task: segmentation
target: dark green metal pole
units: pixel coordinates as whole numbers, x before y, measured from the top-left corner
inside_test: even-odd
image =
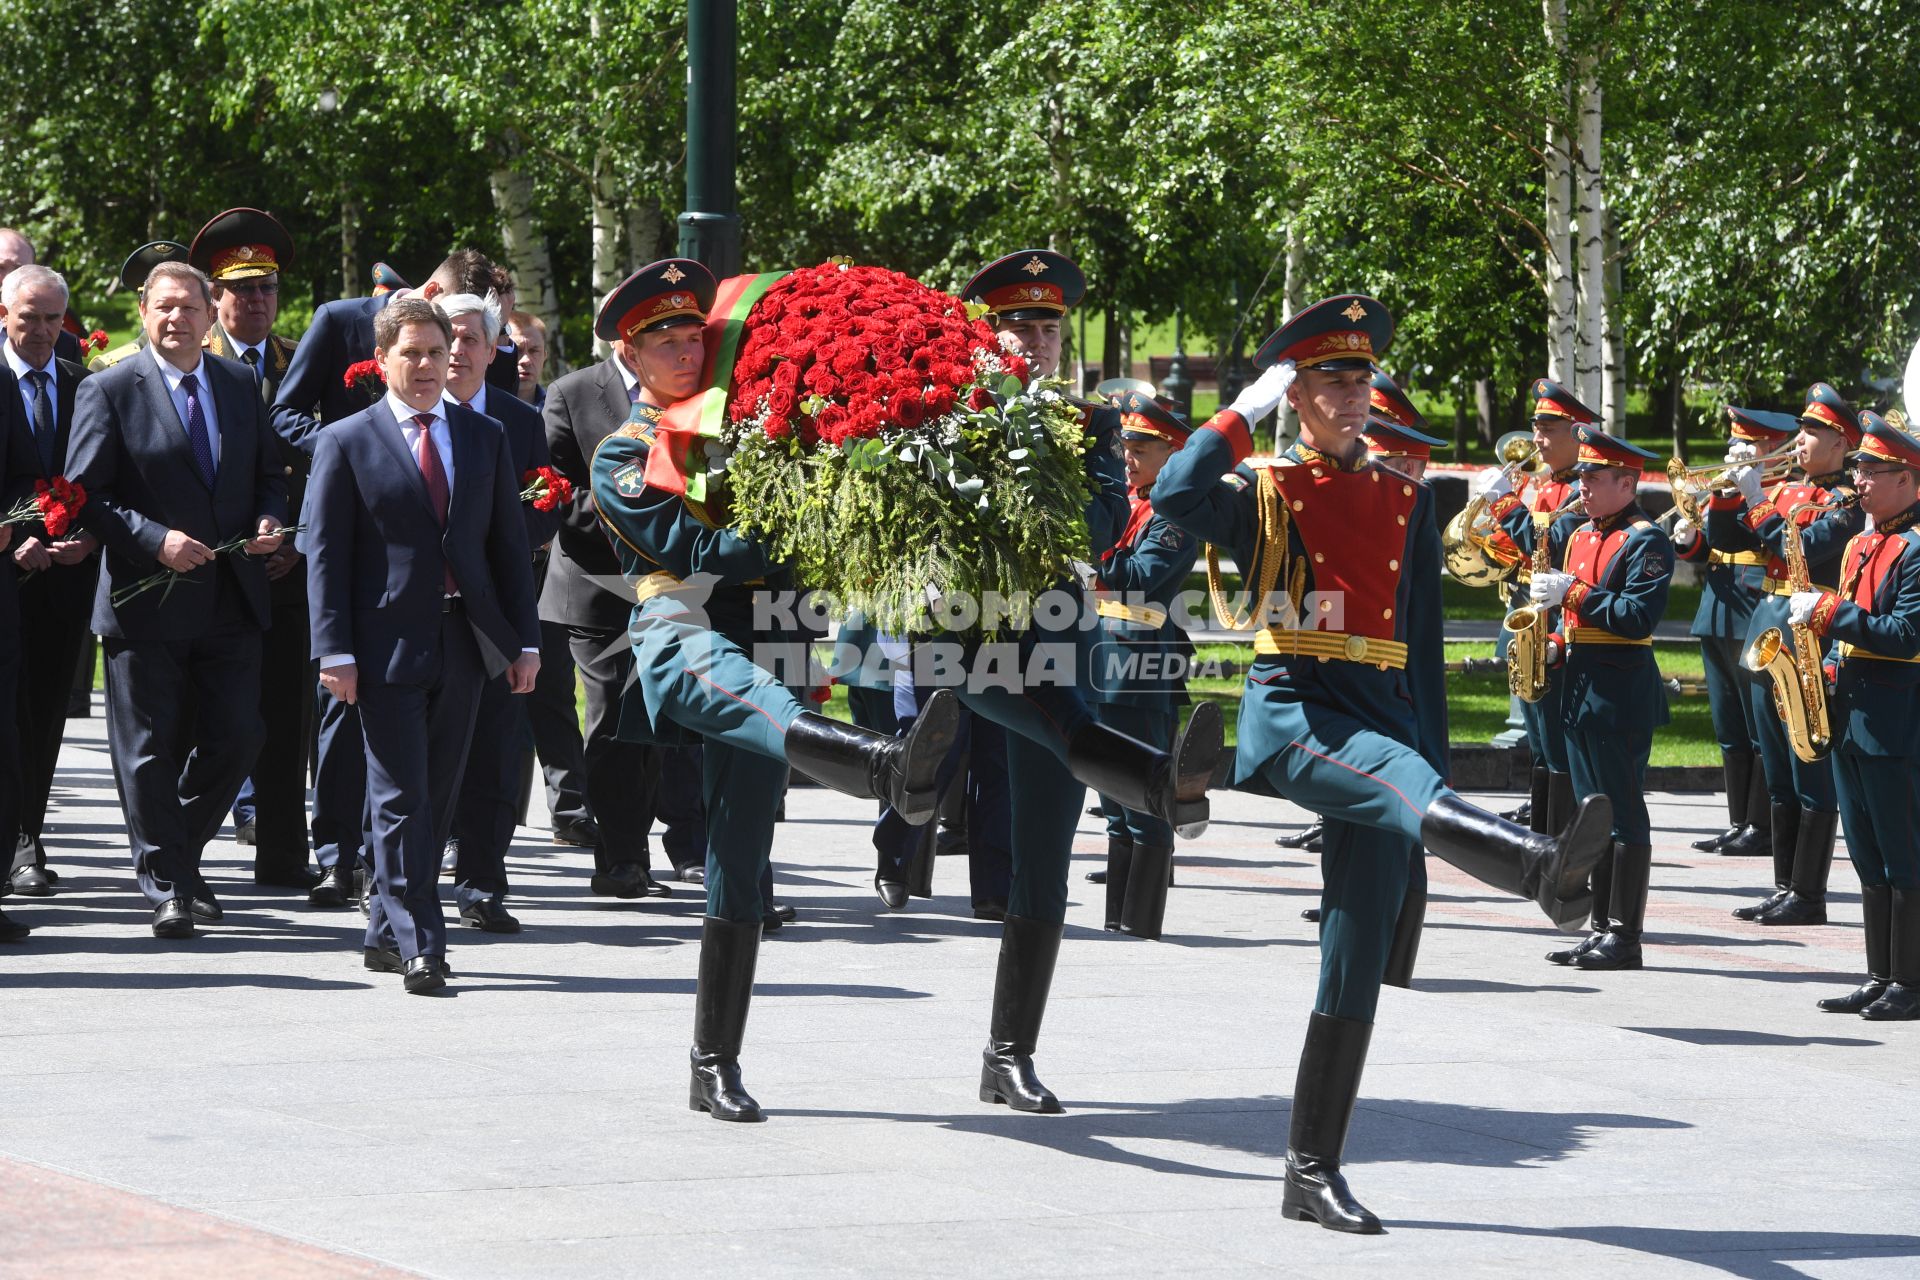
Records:
[[[719,279],[738,274],[741,268],[741,231],[735,178],[737,13],[735,0],[687,0],[687,40],[688,54],[686,208],[678,219],[680,255],[703,262]]]

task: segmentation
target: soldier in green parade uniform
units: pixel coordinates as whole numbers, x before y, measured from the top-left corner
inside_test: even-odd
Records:
[[[1235,786],[1286,799],[1326,815],[1321,978],[1296,1081],[1282,1212],[1338,1230],[1377,1233],[1380,1221],[1355,1200],[1339,1168],[1379,996],[1416,849],[1422,846],[1483,882],[1535,901],[1561,929],[1576,929],[1590,907],[1586,879],[1609,840],[1610,806],[1603,796],[1583,801],[1559,838],[1530,832],[1466,802],[1449,787],[1437,535],[1430,490],[1368,459],[1359,435],[1368,417],[1370,377],[1392,337],[1392,319],[1375,299],[1344,294],[1306,307],[1261,346],[1255,364],[1268,370],[1233,406],[1211,418],[1163,468],[1155,484],[1154,509],[1188,533],[1230,551],[1249,583],[1250,625],[1260,625],[1240,709]],[[1284,397],[1300,413],[1301,437],[1275,464],[1249,468],[1250,425]]]
[[[662,411],[701,390],[705,319],[717,287],[706,267],[688,259],[668,259],[639,269],[608,296],[596,321],[599,338],[633,343],[640,357],[640,395],[633,420],[600,444],[592,460],[593,499],[637,598],[629,636],[636,658],[635,678],[621,709],[621,735],[671,746],[704,741],[703,780],[708,825],[707,906],[701,941],[689,1105],[724,1120],[759,1121],[762,1111],[742,1085],[739,1062],[763,919],[762,889],[788,764],[846,794],[886,800],[915,823],[933,816],[935,769],[951,740],[956,708],[951,692],[935,695],[905,738],[876,733],[813,714],[771,668],[786,665],[791,680],[805,680],[805,641],[755,624],[754,593],[792,590],[791,572],[762,545],[727,528],[724,512],[647,483],[644,471]]]
[[[1833,714],[1835,781],[1849,853],[1861,881],[1868,980],[1852,993],[1817,1002],[1825,1012],[1857,1013],[1868,1020],[1920,1020],[1920,830],[1913,818],[1914,797],[1920,794],[1920,719],[1913,714],[1920,689],[1920,439],[1870,410],[1860,414],[1864,439],[1852,456],[1853,478],[1872,528],[1848,541],[1837,591],[1799,592],[1789,598],[1789,620],[1835,643],[1827,671],[1836,678]]]
[[[1830,590],[1838,581],[1841,556],[1848,540],[1861,531],[1864,520],[1845,469],[1847,453],[1861,444],[1856,412],[1830,385],[1818,382],[1809,389],[1795,448],[1805,478],[1764,490],[1761,468],[1750,463],[1727,476],[1727,486],[1708,503],[1707,536],[1710,545],[1725,552],[1760,551],[1767,553],[1766,596],[1755,604],[1745,647],[1771,629],[1780,629],[1792,651],[1786,599],[1792,593],[1783,539],[1789,513],[1804,506],[1795,519],[1811,584]],[[1826,923],[1826,894],[1839,818],[1830,757],[1803,760],[1793,751],[1775,704],[1772,682],[1764,673],[1749,673],[1748,691],[1768,793],[1775,890],[1769,897],[1734,914],[1764,925],[1801,925]]]
[[[1526,605],[1538,532],[1564,524],[1571,528],[1582,522],[1577,510],[1581,488],[1576,466],[1579,426],[1597,422],[1597,415],[1561,385],[1543,377],[1533,383],[1532,437],[1548,476],[1529,485],[1523,502],[1511,492],[1512,479],[1502,472],[1490,473],[1483,492],[1499,525],[1489,541],[1496,553],[1519,557],[1519,570],[1508,592],[1509,609]],[[1570,815],[1575,795],[1563,723],[1564,686],[1557,673],[1550,671],[1545,691],[1537,701],[1519,703],[1532,758],[1531,825],[1538,832],[1557,831]],[[1549,626],[1557,625],[1557,617],[1549,617]]]
[[[188,246],[169,240],[160,240],[139,246],[124,262],[119,275],[121,288],[134,292],[137,298],[143,291],[146,279],[152,268],[163,262],[187,262],[189,255]],[[146,339],[142,331],[131,341],[93,356],[87,362],[88,369],[96,372],[117,363],[145,347]]]
[[[1651,831],[1644,786],[1654,730],[1668,720],[1666,696],[1652,648],[1652,633],[1663,617],[1674,565],[1670,538],[1637,505],[1637,488],[1650,452],[1584,423],[1576,429],[1585,519],[1571,530],[1563,519],[1545,531],[1564,570],[1533,574],[1528,596],[1536,608],[1561,610],[1561,621],[1548,640],[1548,663],[1559,668],[1564,731],[1575,794],[1609,798],[1613,816],[1613,850],[1594,869],[1593,933],[1577,947],[1548,954],[1549,961],[1589,969],[1639,969],[1651,864]]]
[[[1702,530],[1682,515],[1671,534],[1678,560],[1703,565],[1701,598],[1689,633],[1699,641],[1715,738],[1722,753],[1729,823],[1724,831],[1693,843],[1693,848],[1726,856],[1767,856],[1771,850],[1770,817],[1764,772],[1758,766],[1759,733],[1741,659],[1754,607],[1765,593],[1766,552],[1757,550],[1721,551],[1712,547]],[[1729,463],[1742,462],[1774,451],[1798,430],[1792,415],[1729,406]],[[1743,907],[1736,914],[1750,919],[1758,910]]]
[[[1154,512],[1150,493],[1161,466],[1189,437],[1192,428],[1142,392],[1128,391],[1117,402],[1130,500],[1129,517],[1114,545],[1098,558],[1094,599],[1099,639],[1093,651],[1088,694],[1097,721],[1162,749],[1172,745],[1180,707],[1186,705],[1185,671],[1194,650],[1172,607],[1194,565],[1199,547],[1193,538]],[[1161,936],[1172,865],[1174,834],[1170,825],[1157,816],[1126,808],[1108,796],[1101,799],[1108,837],[1105,928],[1151,939]]]

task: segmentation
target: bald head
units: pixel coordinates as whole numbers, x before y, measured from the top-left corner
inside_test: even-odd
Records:
[[[0,228],[0,280],[20,266],[30,265],[36,262],[34,246],[22,233],[11,228]]]

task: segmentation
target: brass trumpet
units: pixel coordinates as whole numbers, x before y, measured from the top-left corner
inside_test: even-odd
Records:
[[[1667,470],[1674,506],[1682,518],[1697,526],[1701,524],[1702,505],[1715,489],[1723,487],[1726,477],[1734,471],[1749,466],[1761,466],[1763,485],[1775,484],[1786,479],[1799,464],[1792,442],[1743,462],[1688,465],[1678,456],[1670,460]]]
[[[1452,576],[1466,585],[1475,587],[1494,586],[1512,576],[1520,565],[1518,559],[1509,560],[1494,553],[1489,544],[1494,527],[1491,521],[1484,518],[1487,503],[1483,496],[1475,496],[1446,524],[1441,537],[1445,567]],[[1516,474],[1537,477],[1545,472],[1538,448],[1529,433],[1516,431],[1501,436],[1495,443],[1495,455],[1503,464],[1502,472],[1510,477]]]

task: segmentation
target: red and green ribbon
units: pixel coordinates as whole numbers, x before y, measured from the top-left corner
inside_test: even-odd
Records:
[[[656,427],[644,474],[645,484],[701,502],[707,501],[706,440],[720,438],[734,368],[749,313],[762,296],[789,271],[733,276],[721,282],[705,325],[707,359],[703,379],[705,390],[666,409]]]

